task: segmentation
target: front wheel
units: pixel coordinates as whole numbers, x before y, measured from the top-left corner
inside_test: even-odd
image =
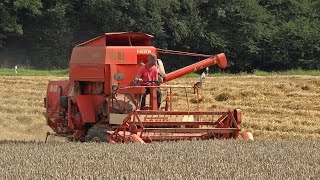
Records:
[[[91,131],[90,129],[85,137],[85,142],[108,142],[107,136],[103,129],[91,129]]]

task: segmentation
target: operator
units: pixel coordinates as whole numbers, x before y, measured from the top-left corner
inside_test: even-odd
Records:
[[[161,81],[162,83],[163,79],[161,76],[159,78],[158,72],[160,75],[158,68],[158,60],[156,55],[152,53],[150,53],[147,59],[148,61],[147,63],[141,66],[134,80],[140,82],[144,83],[147,85],[153,85],[150,82],[156,81],[160,83]],[[145,106],[146,96],[148,94],[150,94],[150,88],[146,88],[146,92],[142,95],[141,106],[141,108]],[[161,92],[160,88],[158,88],[156,89],[157,95],[157,105],[158,109],[159,109],[161,102]]]

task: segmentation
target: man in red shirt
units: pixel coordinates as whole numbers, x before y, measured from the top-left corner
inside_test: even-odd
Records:
[[[143,85],[151,85],[150,81],[159,81],[158,70],[156,66],[157,64],[157,57],[155,54],[151,53],[150,53],[148,58],[148,62],[142,66],[140,68],[135,78],[135,81],[138,81],[146,84]],[[145,106],[145,101],[147,93],[148,94],[150,94],[150,88],[146,88],[146,90],[145,94],[143,94],[141,102],[141,108]],[[161,92],[160,88],[157,88],[157,105],[159,109],[161,102]]]

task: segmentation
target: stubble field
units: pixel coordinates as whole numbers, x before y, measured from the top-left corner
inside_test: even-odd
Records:
[[[112,145],[108,144],[86,144],[61,142],[54,138],[50,139],[50,143],[44,144],[45,133],[50,130],[45,123],[43,101],[48,80],[61,79],[56,77],[0,77],[0,152],[0,173],[6,179],[14,179],[18,178],[31,179],[38,177],[45,179],[175,179],[315,179],[320,176],[320,155],[319,151],[320,143],[320,77],[302,76],[271,76],[267,77],[245,76],[228,76],[226,77],[208,77],[201,93],[202,109],[207,110],[240,108],[243,112],[243,130],[254,133],[255,141],[249,142],[241,140],[237,141],[191,141],[145,145],[127,144]],[[175,93],[175,107],[186,109],[184,90],[180,90]],[[176,85],[193,85],[199,78],[182,78],[169,83]],[[192,105],[192,96],[188,104]]]
[[[272,76],[268,77],[246,76],[239,76],[237,77],[208,77],[201,92],[201,104],[200,108],[204,110],[231,109],[238,108],[242,110],[243,114],[243,122],[242,126],[243,130],[254,133],[255,139],[289,139],[294,138],[302,139],[306,138],[310,139],[320,139],[320,77],[288,76]],[[48,80],[62,79],[64,78],[50,77],[1,77],[0,82],[0,139],[15,140],[34,140],[39,141],[44,140],[45,133],[50,130],[45,123],[43,101],[46,91]],[[174,107],[181,110],[187,110],[185,94],[183,89],[174,90]],[[177,85],[193,85],[199,78],[180,78],[168,84]],[[191,95],[193,90],[189,88],[189,106],[194,106],[194,99]]]

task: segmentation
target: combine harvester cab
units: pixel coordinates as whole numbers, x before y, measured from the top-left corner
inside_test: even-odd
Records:
[[[50,81],[48,85],[47,94],[45,98],[46,118],[47,124],[55,132],[46,134],[64,137],[74,141],[98,141],[115,143],[120,142],[135,142],[146,143],[157,141],[199,139],[237,139],[241,130],[242,113],[240,109],[217,111],[201,111],[199,104],[199,95],[203,77],[196,84],[183,86],[165,85],[164,83],[188,74],[213,65],[217,65],[222,68],[228,67],[226,57],[223,53],[216,55],[207,55],[177,51],[158,49],[149,44],[153,36],[142,33],[122,32],[124,33],[108,33],[96,38],[78,45],[73,49],[70,61],[70,75],[69,80],[59,81]],[[143,85],[134,85],[133,81],[141,65],[146,62],[150,53],[156,54],[161,53],[174,54],[188,56],[197,56],[205,58],[204,60],[169,73],[164,76],[164,80],[161,84],[153,82],[147,86]],[[197,98],[197,108],[192,110],[180,111],[175,110],[172,97],[173,90],[180,88],[192,88]],[[166,96],[161,105],[162,109],[158,111],[156,88],[166,89]],[[148,106],[141,108],[141,98],[147,88],[151,89]],[[243,133],[243,138],[252,139],[252,133]],[[164,67],[160,65],[160,69],[164,72]]]

